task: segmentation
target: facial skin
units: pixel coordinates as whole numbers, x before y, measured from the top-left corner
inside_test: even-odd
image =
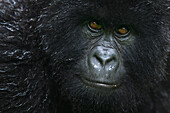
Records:
[[[110,88],[112,89],[120,86],[121,84],[122,79],[125,75],[125,70],[123,65],[123,61],[121,55],[121,50],[122,46],[133,44],[133,42],[135,38],[135,33],[132,27],[124,25],[120,25],[114,26],[110,29],[97,23],[96,21],[94,21],[87,23],[83,24],[83,29],[82,31],[85,37],[85,38],[89,39],[92,45],[89,49],[89,51],[87,55],[84,60],[85,60],[83,64],[86,68],[85,67],[87,73],[79,76],[80,80],[81,80],[87,85],[88,85],[100,88],[101,87],[106,88]]]
[[[169,106],[170,83],[168,78],[166,79],[167,50],[169,46],[168,37],[169,20],[168,9],[168,0],[90,0],[4,0],[0,0],[0,113],[91,113],[169,113]]]

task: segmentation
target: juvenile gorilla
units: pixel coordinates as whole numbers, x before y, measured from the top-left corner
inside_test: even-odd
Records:
[[[167,60],[169,44],[168,40],[169,36],[169,0],[0,0],[0,113],[170,113],[170,81],[165,70],[168,69]]]

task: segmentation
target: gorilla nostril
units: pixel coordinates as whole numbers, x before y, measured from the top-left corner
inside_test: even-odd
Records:
[[[96,58],[96,59],[103,67],[104,63],[104,62],[102,58],[96,54],[95,53],[94,58]]]
[[[105,64],[107,64],[113,61],[116,61],[116,58],[113,56],[109,57],[111,58],[106,59]]]

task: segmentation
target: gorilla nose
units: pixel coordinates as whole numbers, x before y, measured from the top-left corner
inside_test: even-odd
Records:
[[[93,58],[97,60],[94,60],[97,62],[95,63],[99,63],[102,65],[100,66],[105,66],[111,62],[116,60],[114,53],[114,52],[109,49],[104,49],[102,50],[96,51],[96,52],[93,57],[95,57]]]
[[[90,69],[94,74],[95,72],[95,75],[105,74],[109,74],[109,75],[114,72],[115,72],[117,68],[119,63],[118,54],[116,50],[112,48],[102,46],[98,46],[94,48],[93,49],[89,56],[88,57],[88,64],[90,68]]]

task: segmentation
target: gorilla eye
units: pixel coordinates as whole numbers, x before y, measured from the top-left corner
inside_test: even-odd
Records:
[[[130,30],[127,26],[121,26],[117,28],[116,29],[115,31],[118,36],[127,36],[129,34]]]
[[[89,27],[92,31],[95,30],[101,30],[102,26],[96,22],[94,21],[93,21],[89,23]]]

